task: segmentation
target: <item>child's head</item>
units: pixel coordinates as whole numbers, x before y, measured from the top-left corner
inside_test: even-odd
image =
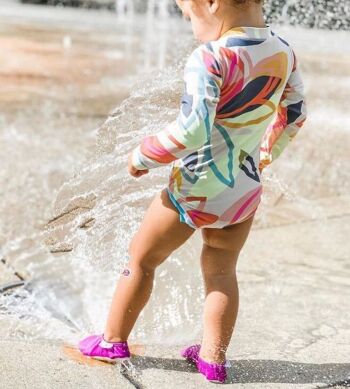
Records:
[[[260,27],[263,22],[262,9],[263,0],[176,0],[177,5],[179,6],[185,18],[191,21],[193,32],[196,38],[204,42],[218,39],[227,27],[233,27],[235,23],[237,26],[247,26],[253,24],[260,24],[256,27]]]

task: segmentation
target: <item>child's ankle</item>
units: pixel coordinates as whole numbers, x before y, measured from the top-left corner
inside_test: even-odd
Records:
[[[207,353],[200,354],[202,353],[200,351],[199,356],[200,358],[206,362],[209,363],[223,364],[226,362],[226,358],[225,355],[211,355]]]
[[[103,338],[106,342],[111,343],[120,343],[127,342],[127,340],[125,339],[121,339],[123,338],[113,336],[108,334],[103,334]]]

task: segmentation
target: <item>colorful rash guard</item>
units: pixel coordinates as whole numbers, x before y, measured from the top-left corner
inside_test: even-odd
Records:
[[[132,152],[132,163],[138,170],[151,169],[172,163],[167,190],[171,200],[180,213],[180,220],[193,228],[220,228],[244,221],[254,214],[261,200],[262,191],[261,170],[274,161],[296,135],[306,118],[306,111],[302,80],[298,69],[295,55],[290,45],[271,30],[270,25],[262,28],[250,27],[231,28],[217,40],[201,45],[192,52],[186,64],[184,73],[185,89],[177,119],[155,135],[148,136]]]

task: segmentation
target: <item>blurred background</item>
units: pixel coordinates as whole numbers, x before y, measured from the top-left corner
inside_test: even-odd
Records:
[[[127,154],[145,135],[159,130],[176,117],[183,88],[182,71],[187,56],[198,43],[193,40],[189,23],[182,19],[173,0],[48,0],[2,0],[0,4],[0,199],[0,286],[8,285],[0,295],[0,328],[5,339],[55,339],[75,341],[86,333],[101,331],[117,277],[127,260],[127,247],[155,193],[166,185],[169,168],[156,169],[140,180],[133,180],[126,172]],[[299,58],[308,100],[309,117],[306,126],[277,162],[266,171],[264,198],[254,223],[251,243],[242,255],[240,278],[243,287],[241,304],[247,304],[238,322],[248,340],[258,331],[254,323],[260,322],[261,348],[273,339],[269,352],[281,356],[293,355],[308,341],[323,335],[313,331],[316,317],[324,326],[335,327],[340,335],[348,320],[345,297],[349,295],[348,239],[349,191],[349,118],[348,110],[350,79],[350,8],[349,1],[294,0],[276,1],[265,2],[266,18],[274,30],[291,43]],[[132,335],[133,341],[180,343],[190,341],[200,334],[203,292],[198,262],[201,236],[196,235],[159,268],[154,293]],[[270,315],[281,321],[277,325],[263,324],[269,298],[274,300]],[[242,342],[237,355],[248,356],[253,352],[249,343]],[[306,299],[291,308],[284,303],[297,294]],[[309,308],[307,315],[300,317],[298,324],[288,319],[292,310],[297,318],[307,304]],[[319,318],[320,308],[330,313]],[[315,290],[323,291],[321,301]],[[321,288],[327,282],[327,291]]]
[[[313,27],[335,29],[349,29],[349,3],[345,1],[335,0],[310,0],[306,1],[290,0],[265,0],[265,10],[266,18],[269,23],[282,21],[287,22],[293,25],[300,25],[309,27]],[[85,8],[95,8],[99,9],[103,8],[115,11],[119,14],[128,12],[147,13],[152,9],[159,14],[180,14],[180,11],[173,0],[108,0],[22,0],[22,3],[43,4],[65,6],[71,6]]]

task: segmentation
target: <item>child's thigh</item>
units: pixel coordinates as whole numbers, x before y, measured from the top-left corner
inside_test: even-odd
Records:
[[[154,268],[166,259],[173,251],[179,247],[193,234],[195,230],[186,224],[180,221],[178,212],[171,202],[165,189],[156,195],[146,212],[138,231],[132,239],[129,249],[131,259],[137,261],[145,267]]]
[[[224,228],[218,229],[202,228],[202,234],[203,242],[208,246],[214,248],[226,250],[235,252],[238,254],[246,241],[250,231],[253,221],[254,215],[243,222],[236,224],[231,225]]]

